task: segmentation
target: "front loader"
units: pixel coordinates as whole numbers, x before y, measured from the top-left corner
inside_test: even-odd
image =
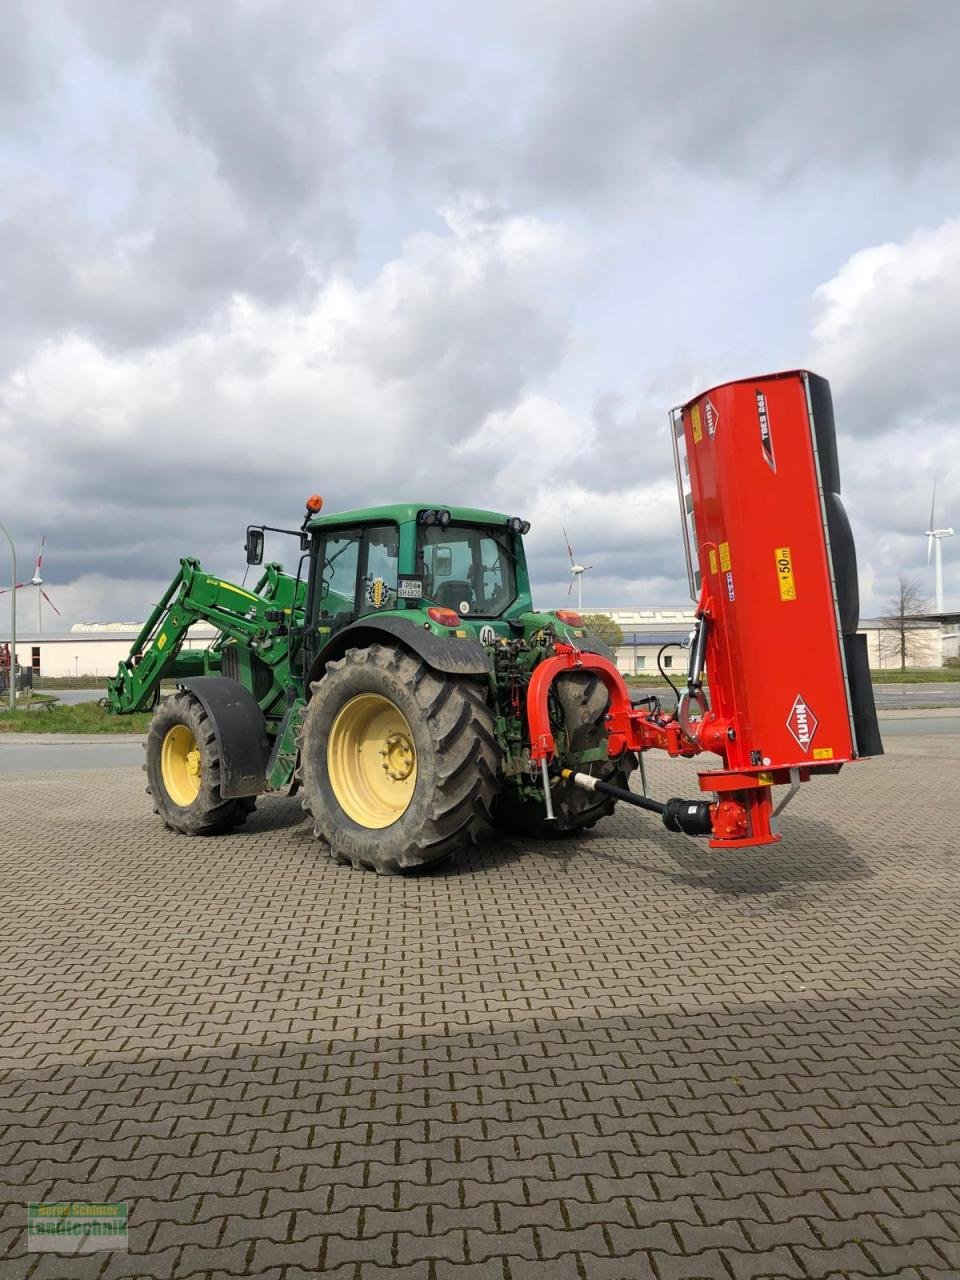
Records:
[[[408,503],[325,515],[314,496],[299,528],[279,531],[297,538],[301,557],[294,575],[269,565],[252,592],[207,574],[187,559],[109,687],[108,706],[119,715],[151,704],[165,679],[177,688],[157,709],[148,734],[146,772],[156,811],[170,828],[191,835],[223,832],[242,822],[265,790],[297,794],[335,860],[384,873],[417,868],[463,848],[484,825],[533,836],[576,834],[626,802],[657,812],[670,831],[707,837],[713,847],[740,847],[777,841],[776,816],[803,781],[882,751],[858,615],[855,551],[840,498],[830,391],[823,379],[802,371],[731,383],[699,396],[670,417],[691,589],[697,604],[686,683],[671,708],[650,697],[634,700],[609,650],[574,611],[534,609],[522,543],[530,525],[518,516],[434,503]],[[629,786],[639,760],[652,748],[680,758],[712,753],[720,765],[700,772],[700,798],[656,800]],[[218,638],[205,650],[186,647],[191,624],[212,623]],[[261,564],[265,526],[247,528],[247,564]],[[775,806],[773,788],[788,787]]]

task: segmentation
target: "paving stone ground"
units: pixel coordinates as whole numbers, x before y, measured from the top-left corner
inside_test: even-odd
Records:
[[[960,737],[890,739],[891,754],[806,788],[784,818],[781,846],[720,856],[626,809],[581,840],[550,844],[491,837],[450,866],[416,878],[378,878],[332,865],[311,837],[296,800],[268,798],[242,833],[205,841],[175,836],[158,825],[132,769],[0,778],[0,1127],[0,1277],[81,1280],[89,1277],[456,1280],[559,1280],[954,1275],[960,1272],[960,1097],[957,791]],[[76,1256],[25,1253],[25,1201],[69,1198],[129,1204],[130,1252]],[[662,760],[649,768],[658,795],[693,793],[692,768]]]

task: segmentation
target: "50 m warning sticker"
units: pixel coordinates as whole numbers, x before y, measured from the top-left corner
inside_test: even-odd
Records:
[[[776,568],[779,592],[781,601],[795,601],[797,597],[793,568],[792,554],[790,547],[781,547],[775,549]]]

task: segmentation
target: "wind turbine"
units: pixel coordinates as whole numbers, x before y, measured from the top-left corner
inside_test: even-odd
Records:
[[[937,528],[935,522],[936,479],[935,479],[931,507],[929,526],[927,531],[928,543],[927,562],[929,566],[932,552],[934,556],[935,576],[935,612],[940,613],[944,612],[943,593],[942,540],[954,534],[953,528]]]
[[[578,598],[578,610],[582,611],[582,575],[594,567],[590,565],[582,565],[576,562],[575,556],[567,534],[565,528],[562,528],[570,560],[571,581],[568,590],[568,596],[572,593],[574,582],[576,582]]]
[[[45,543],[45,534],[41,540],[40,548],[33,577],[27,583],[17,583],[15,587],[0,590],[0,595],[16,589],[22,589],[28,586],[35,586],[37,590],[38,622],[38,633],[42,632],[42,600],[44,598],[57,615],[61,616],[60,612],[43,588],[43,580],[41,574],[43,547]]]

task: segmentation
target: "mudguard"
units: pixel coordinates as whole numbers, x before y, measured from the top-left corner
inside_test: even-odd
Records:
[[[237,681],[221,676],[201,676],[178,680],[178,687],[189,691],[198,699],[210,717],[216,737],[221,764],[220,792],[224,800],[259,794],[267,788],[266,769],[269,753],[269,745],[264,715],[254,697]]]
[[[349,648],[366,646],[379,641],[398,641],[415,653],[432,669],[447,674],[471,676],[487,676],[492,670],[490,658],[478,640],[469,636],[463,638],[438,636],[423,626],[394,617],[374,619],[367,617],[349,625],[336,633],[316,657],[310,672],[309,680],[319,679],[327,663],[340,658]]]

